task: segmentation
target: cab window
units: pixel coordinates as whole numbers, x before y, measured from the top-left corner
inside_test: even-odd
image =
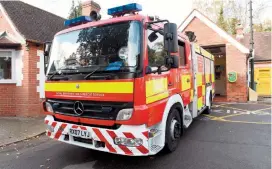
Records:
[[[148,36],[148,45],[147,43],[148,51],[148,65],[153,68],[154,66],[154,68],[159,66],[163,66],[165,63],[165,54],[166,54],[164,50],[164,36],[159,33],[160,32],[155,32],[152,30],[147,30]]]
[[[180,64],[182,66],[186,66],[186,58],[185,47],[185,43],[181,41],[178,41],[179,50]]]

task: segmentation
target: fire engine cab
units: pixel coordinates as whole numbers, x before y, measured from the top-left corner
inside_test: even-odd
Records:
[[[56,34],[52,43],[46,43],[44,54],[49,61],[46,67],[45,101],[43,105],[46,116],[45,121],[47,128],[46,133],[50,138],[73,145],[116,154],[134,156],[143,156],[154,155],[164,149],[170,152],[174,151],[177,147],[185,129],[189,127],[195,117],[203,113],[209,113],[214,95],[214,56],[209,53],[194,43],[195,36],[193,32],[186,32],[187,36],[178,33],[176,24],[150,16],[143,16],[138,13],[142,10],[141,5],[134,3],[109,9],[108,14],[112,16],[110,19],[100,20],[100,15],[93,11],[89,17],[83,16],[65,21],[66,29]]]

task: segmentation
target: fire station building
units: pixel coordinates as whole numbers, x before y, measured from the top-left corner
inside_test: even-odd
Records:
[[[193,31],[196,36],[196,43],[197,43],[215,56],[215,95],[216,93],[215,101],[226,102],[246,102],[248,99],[248,83],[247,72],[248,68],[247,61],[247,57],[249,54],[249,49],[239,42],[239,37],[233,37],[220,28],[213,22],[209,18],[205,16],[197,10],[193,10],[190,14],[182,23],[179,27],[179,32]],[[229,78],[234,74],[238,75],[235,81],[229,80]]]

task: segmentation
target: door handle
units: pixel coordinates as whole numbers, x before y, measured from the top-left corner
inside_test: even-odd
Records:
[[[190,79],[187,79],[187,83],[191,82],[190,81]]]
[[[169,87],[174,85],[172,84],[174,83],[169,82],[171,83],[168,83],[168,85]]]

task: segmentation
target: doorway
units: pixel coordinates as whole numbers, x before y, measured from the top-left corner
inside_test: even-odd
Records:
[[[210,46],[204,46],[203,48],[209,52],[214,55],[215,59],[215,64],[214,62],[215,70],[215,94],[216,98],[226,98],[227,95],[226,90],[227,79],[226,66],[226,49],[225,45],[214,45]]]

